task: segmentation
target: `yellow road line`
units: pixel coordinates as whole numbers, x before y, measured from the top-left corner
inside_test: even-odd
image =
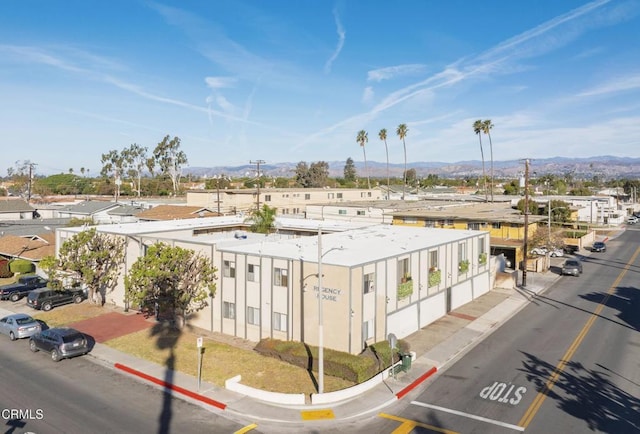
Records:
[[[389,419],[400,422],[402,424],[391,433],[396,434],[407,434],[411,432],[415,427],[419,427],[427,429],[445,434],[459,434],[458,432],[445,429],[422,423],[408,419],[397,416],[384,413],[379,413],[379,416],[384,418]]]
[[[521,419],[518,425],[525,428],[529,425],[539,410],[550,391],[558,380],[566,365],[571,359],[574,354],[605,306],[608,300],[632,264],[640,253],[640,247],[638,247],[632,257],[627,263],[607,292],[605,298],[601,301],[567,351],[547,381],[544,387],[538,394]]]
[[[257,428],[258,425],[254,423],[239,429],[241,430],[237,430],[234,434],[244,434],[256,428]]]
[[[301,416],[303,420],[318,420],[331,419],[335,419],[335,415],[332,409],[321,409],[319,410],[301,411]]]

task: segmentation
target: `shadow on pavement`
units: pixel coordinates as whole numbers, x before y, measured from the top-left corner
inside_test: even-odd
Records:
[[[617,317],[631,328],[640,332],[640,289],[632,287],[617,287],[614,294],[609,294],[601,292],[594,292],[584,295],[580,295],[581,298],[598,304],[603,303],[607,306],[618,311]]]

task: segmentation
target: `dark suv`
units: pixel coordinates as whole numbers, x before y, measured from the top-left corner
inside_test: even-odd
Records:
[[[29,292],[35,289],[46,287],[48,281],[40,276],[34,275],[28,275],[24,276],[20,276],[16,282],[11,284],[0,286],[0,300],[10,300],[14,302],[25,296]]]
[[[79,288],[56,290],[48,288],[42,288],[30,292],[27,297],[27,303],[31,308],[40,309],[44,311],[48,311],[57,306],[73,303],[79,303],[88,298],[85,291]]]
[[[77,330],[70,328],[51,328],[37,333],[31,336],[29,345],[32,352],[36,352],[40,350],[50,353],[50,357],[55,363],[63,359],[86,354],[90,351],[88,341],[85,335]]]

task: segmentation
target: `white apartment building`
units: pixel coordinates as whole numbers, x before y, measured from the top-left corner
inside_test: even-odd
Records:
[[[214,233],[210,228],[218,217],[188,220],[97,226],[98,231],[127,238],[126,259],[117,288],[107,295],[108,302],[125,308],[123,276],[150,244],[161,242],[194,250],[207,256],[218,269],[217,291],[206,308],[192,315],[188,320],[190,325],[258,342],[262,338],[302,341],[312,345],[319,344],[318,332],[320,321],[324,328],[323,346],[357,355],[368,345],[386,339],[391,332],[401,339],[490,290],[489,232],[377,225],[312,236],[291,236],[284,234],[265,236],[234,231]],[[57,231],[58,245],[80,228],[62,228]],[[322,275],[321,286],[319,280],[319,267]]]

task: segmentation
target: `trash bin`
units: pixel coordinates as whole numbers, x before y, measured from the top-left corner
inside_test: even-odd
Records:
[[[401,354],[402,366],[403,371],[408,372],[411,368],[412,358],[411,353]]]

